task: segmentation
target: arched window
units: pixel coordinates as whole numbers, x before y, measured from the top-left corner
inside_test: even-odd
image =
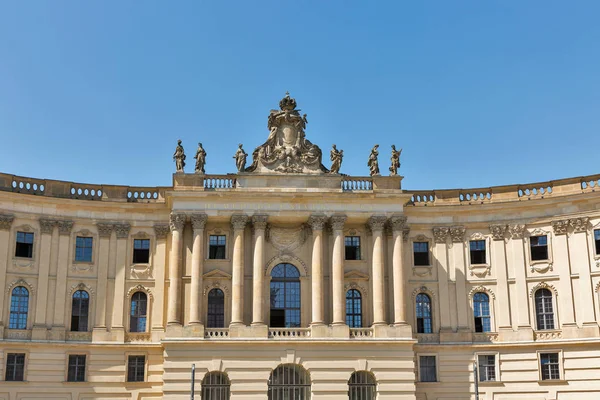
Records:
[[[88,330],[89,297],[89,295],[86,291],[82,290],[78,290],[73,294],[72,299],[71,329],[71,331],[77,331],[84,332]]]
[[[221,289],[215,288],[208,293],[207,326],[206,324],[207,328],[224,328],[224,293]]]
[[[208,372],[204,377],[202,381],[202,400],[230,400],[230,381],[226,374],[221,372]]]
[[[537,330],[550,330],[555,329],[554,319],[553,304],[553,300],[551,291],[545,288],[541,288],[535,292],[535,303],[537,326]]]
[[[301,323],[300,276],[298,269],[291,264],[279,264],[273,268],[271,273],[270,294],[270,327],[299,327]]]
[[[311,396],[311,383],[309,374],[302,366],[291,364],[285,364],[277,367],[271,374],[268,381],[268,400],[309,400]]]
[[[362,303],[361,294],[358,290],[354,289],[349,289],[346,294],[346,323],[349,327],[354,328],[362,327]]]
[[[417,328],[417,333],[432,333],[431,303],[431,299],[427,294],[423,293],[419,293],[416,297],[416,306]]]
[[[147,295],[143,292],[139,291],[134,293],[131,300],[130,323],[130,332],[146,332],[147,312]]]
[[[12,290],[10,311],[9,324],[9,329],[26,329],[27,325],[28,306],[29,298],[29,292],[25,287],[21,286],[17,286]]]
[[[376,382],[374,376],[370,373],[366,371],[357,371],[352,374],[350,378],[348,383],[349,387],[349,400],[376,400]]]
[[[485,293],[479,292],[474,294],[473,299],[474,314],[475,332],[490,332],[491,330],[490,308],[489,305],[489,296]]]

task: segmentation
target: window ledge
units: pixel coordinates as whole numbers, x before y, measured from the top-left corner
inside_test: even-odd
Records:
[[[426,382],[418,381],[417,383],[421,385],[434,386],[438,386],[442,384],[442,382],[438,380],[439,381],[431,382]]]
[[[150,388],[154,385],[152,383],[147,381],[137,382],[132,382],[126,381],[125,383],[125,387],[128,391],[131,388]]]
[[[542,260],[531,260],[530,263],[531,265],[542,264],[546,264],[551,263],[551,260],[549,259],[544,259]]]
[[[549,379],[545,380],[538,380],[538,384],[541,385],[568,385],[568,381],[567,381],[563,379]]]
[[[479,384],[479,386],[493,387],[501,387],[505,386],[503,381],[480,381]]]
[[[232,260],[228,259],[216,259],[206,258],[205,261],[210,262],[229,262]]]
[[[93,259],[92,261],[73,260],[72,263],[75,264],[76,264],[93,265],[94,263]]]

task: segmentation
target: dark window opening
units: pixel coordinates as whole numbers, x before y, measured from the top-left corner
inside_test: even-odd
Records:
[[[559,353],[541,353],[540,356],[541,370],[542,380],[556,380],[560,379]]]
[[[150,239],[134,239],[133,259],[133,263],[140,264],[145,264],[149,263],[150,257]]]
[[[137,292],[133,294],[131,302],[130,319],[130,332],[146,332],[147,310],[147,295],[143,292]]]
[[[346,294],[346,324],[351,328],[357,328],[362,327],[362,303],[361,294],[358,290],[354,289],[349,289]]]
[[[420,356],[419,369],[419,376],[421,382],[437,382],[436,360],[436,356]]]
[[[544,288],[536,291],[535,296],[535,306],[536,310],[537,330],[550,330],[554,329],[554,324],[553,303],[552,294],[549,289]]]
[[[143,382],[145,377],[145,356],[141,355],[135,356],[128,356],[128,373],[127,382]]]
[[[208,293],[208,299],[207,328],[223,328],[225,323],[224,320],[224,292],[220,289],[214,288]]]
[[[24,381],[25,354],[19,353],[7,353],[7,359],[5,377],[5,381]]]
[[[67,377],[68,382],[85,382],[86,355],[69,355],[68,368],[68,379]]]
[[[486,264],[486,244],[485,240],[474,240],[470,242],[470,256],[471,264]]]
[[[345,236],[345,260],[361,260],[361,255],[360,236]]]
[[[28,258],[33,258],[33,250],[34,234],[27,232],[17,232],[16,240],[15,257]]]
[[[480,292],[475,294],[473,298],[474,313],[475,331],[478,332],[491,332],[491,323],[489,301],[489,295]]]
[[[429,251],[429,242],[413,242],[413,246],[414,264],[416,266],[430,266]]]
[[[348,383],[349,389],[349,400],[374,400],[376,397],[376,382],[374,376],[370,373],[366,371],[357,371],[352,374]]]
[[[478,360],[479,380],[483,382],[490,381],[496,381],[495,355],[479,355]]]
[[[23,286],[19,286],[12,289],[9,320],[9,329],[26,329],[27,324],[28,310],[29,293],[27,289]]]
[[[271,273],[270,294],[270,327],[300,327],[301,321],[300,275],[298,269],[291,264],[279,264],[273,268]]]
[[[82,290],[78,290],[73,294],[72,301],[71,329],[71,331],[77,331],[84,332],[88,330],[89,301],[89,295],[86,291]]]
[[[421,293],[416,296],[416,306],[417,328],[417,333],[432,333],[431,303],[430,297],[427,294]]]
[[[92,262],[92,256],[93,238],[89,237],[76,237],[76,243],[75,260],[82,262]]]
[[[594,229],[594,237],[595,245],[596,255],[600,255],[600,229],[596,229],[595,231]]]
[[[201,384],[202,390],[202,400],[230,400],[230,381],[226,373],[220,372],[208,372],[204,377]]]
[[[530,237],[530,241],[531,259],[533,261],[544,260],[548,260],[548,251],[547,236],[534,236]]]
[[[210,235],[209,240],[209,259],[226,259],[226,235]]]

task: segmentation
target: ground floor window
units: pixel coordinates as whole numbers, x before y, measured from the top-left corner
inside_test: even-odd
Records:
[[[205,375],[202,381],[202,400],[230,400],[230,381],[228,377],[225,373],[219,372],[210,372]]]
[[[310,375],[305,369],[298,365],[290,364],[285,364],[277,367],[270,375],[268,383],[268,400],[309,400],[311,396],[311,386]]]
[[[349,387],[349,400],[376,400],[376,382],[374,376],[370,373],[366,371],[359,371],[352,374],[350,379],[348,383]]]

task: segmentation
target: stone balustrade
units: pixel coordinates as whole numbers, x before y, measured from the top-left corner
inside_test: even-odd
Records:
[[[204,338],[207,339],[225,339],[229,338],[229,329],[227,328],[205,328],[204,333]]]
[[[268,337],[272,339],[285,339],[283,340],[292,339],[307,339],[311,337],[311,328],[269,328],[268,333]]]

